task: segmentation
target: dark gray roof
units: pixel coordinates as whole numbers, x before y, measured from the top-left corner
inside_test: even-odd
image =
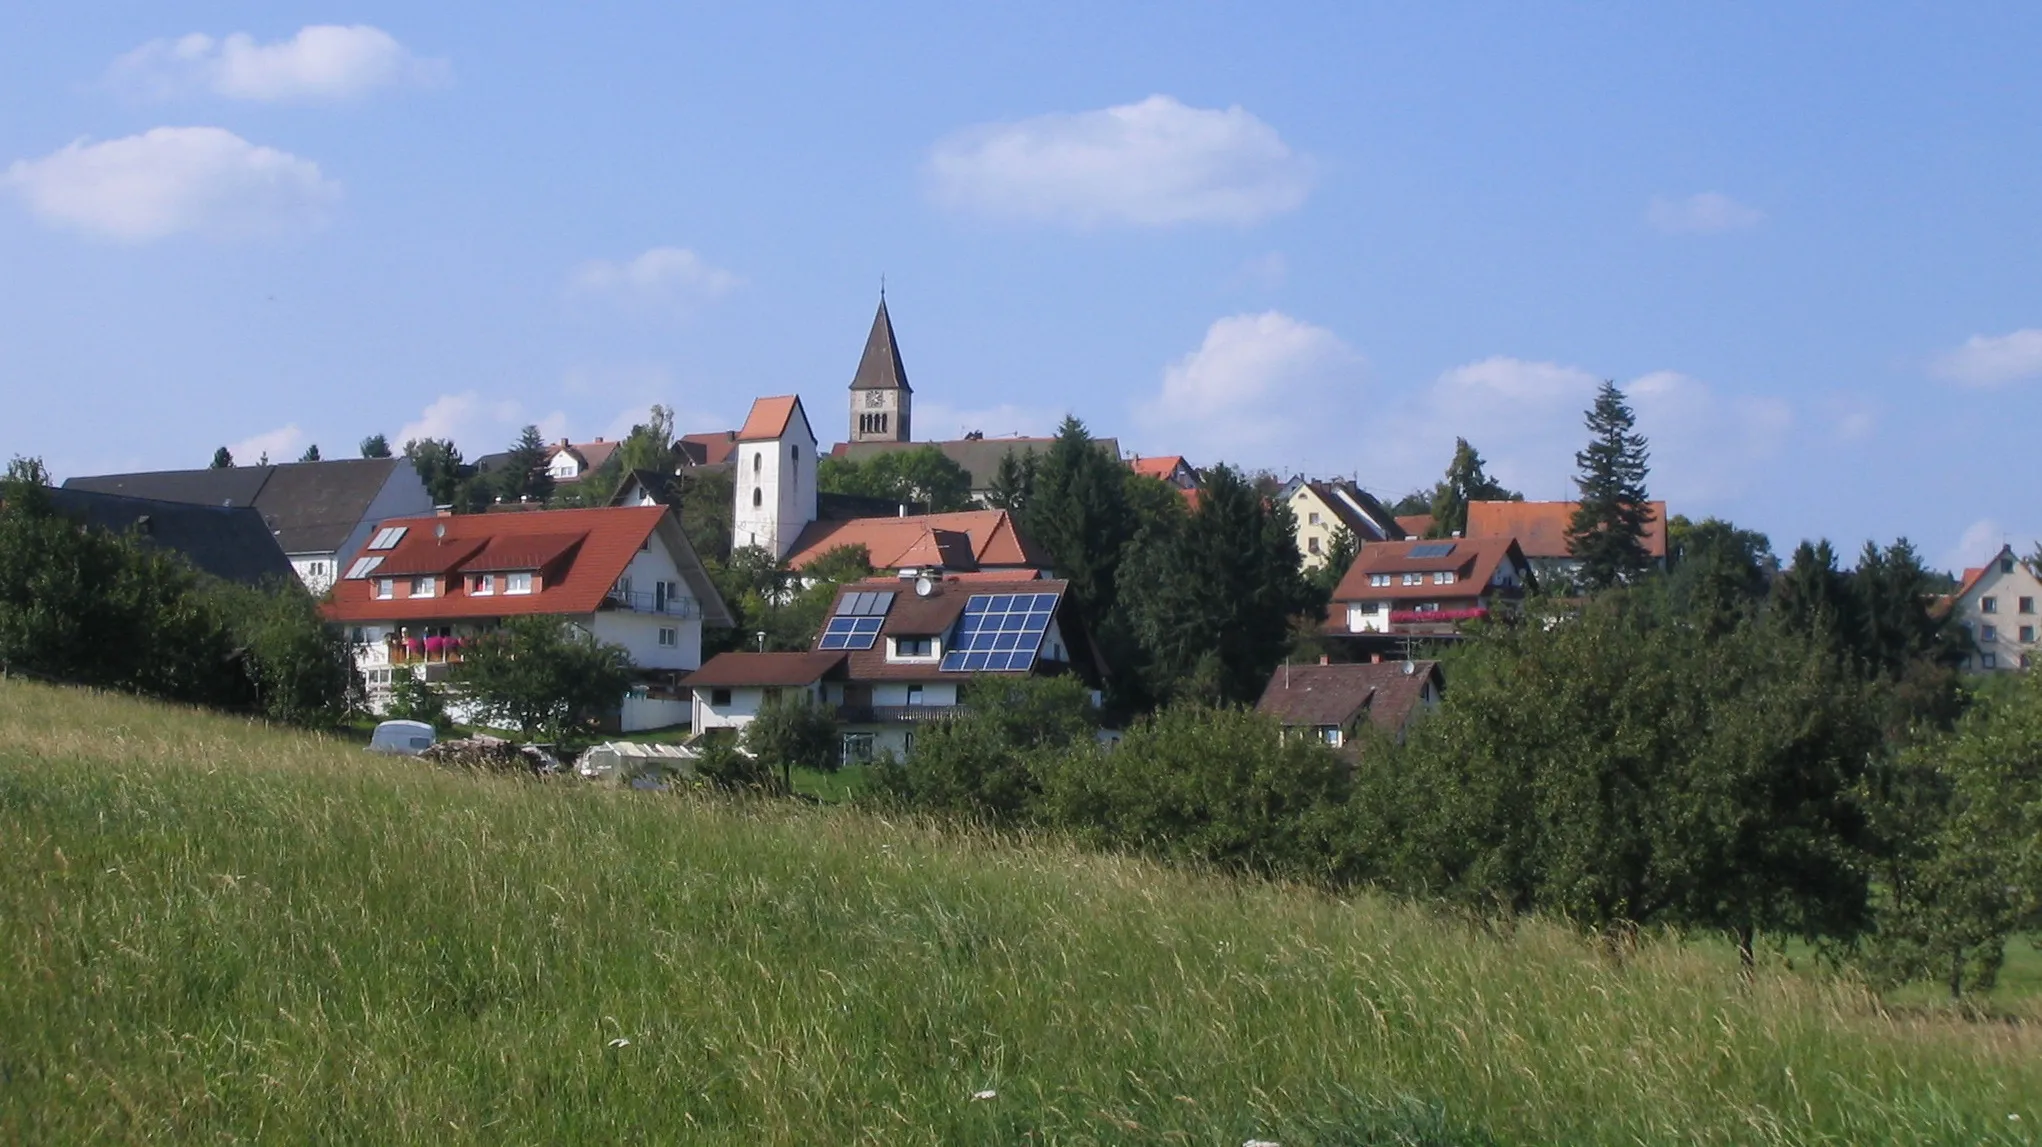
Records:
[[[74,488],[50,490],[52,505],[61,515],[88,526],[116,533],[133,532],[142,543],[180,553],[196,568],[217,578],[249,585],[269,583],[299,584],[289,560],[257,510],[251,507],[216,506],[115,495]]]
[[[286,553],[335,553],[363,518],[397,466],[411,464],[403,458],[355,459],[278,465],[81,477],[67,480],[64,488],[214,506],[254,506]]]
[[[1045,456],[1056,442],[1052,437],[1012,438],[980,438],[933,442],[899,442],[875,441],[840,444],[833,450],[833,456],[859,461],[881,453],[902,451],[934,446],[971,475],[971,489],[977,493],[989,489],[1002,459],[1011,453],[1033,452]],[[1120,457],[1117,439],[1099,438],[1093,440],[1096,446],[1117,463]]]
[[[1407,535],[1392,513],[1374,496],[1351,481],[1333,480],[1306,483],[1336,515],[1358,543],[1405,540]]]
[[[911,392],[885,302],[882,296],[858,369],[850,386],[851,390],[897,389]]]

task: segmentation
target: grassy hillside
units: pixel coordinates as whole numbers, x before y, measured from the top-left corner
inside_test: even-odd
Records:
[[[1669,943],[1650,943],[1620,967],[1562,930],[1532,925],[1497,937],[1409,908],[1198,877],[1048,845],[1020,847],[830,809],[750,808],[610,790],[453,776],[322,740],[129,701],[12,683],[0,689],[0,1143],[146,1140],[557,1143],[1192,1143],[1707,1143],[2026,1142],[2042,1120],[2042,1045],[2032,1025],[1881,1016],[1855,991],[1779,974],[1742,989],[1724,965]]]

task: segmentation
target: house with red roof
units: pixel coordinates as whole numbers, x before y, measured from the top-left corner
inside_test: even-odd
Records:
[[[352,557],[324,607],[327,618],[348,630],[376,712],[386,711],[393,681],[406,674],[433,682],[450,681],[464,643],[516,616],[545,615],[571,622],[597,639],[625,647],[640,679],[630,698],[620,698],[621,720],[626,732],[685,721],[690,705],[676,686],[681,676],[701,666],[702,627],[733,625],[731,615],[670,508],[654,505],[388,519]]]
[[[1105,673],[1072,612],[1065,581],[996,573],[910,577],[877,577],[841,586],[812,649],[801,653],[723,653],[681,681],[692,692],[694,729],[742,729],[768,701],[794,693],[831,708],[838,717],[845,763],[869,760],[878,754],[909,755],[919,726],[963,713],[963,687],[976,680],[1050,673],[1075,673],[1097,688]]]
[[[615,453],[621,443],[597,438],[592,443],[574,444],[564,438],[549,451],[546,467],[555,484],[571,484],[578,482],[586,475],[602,467]]]
[[[2042,626],[2042,614],[2038,614],[2038,602],[2042,602],[2042,580],[2033,566],[2015,553],[2011,545],[2007,545],[1983,566],[1966,569],[1962,580],[1943,608],[1953,613],[1970,642],[1971,650],[1962,668],[1982,673],[2030,669],[2042,651],[2042,643],[2038,643],[2038,626]]]
[[[1454,539],[1386,541],[1364,546],[1333,593],[1323,632],[1330,636],[1456,638],[1463,622],[1484,619],[1519,602],[1535,580],[1531,567],[1515,540],[1508,538],[1466,538]]]
[[[1562,587],[1575,583],[1582,563],[1571,552],[1566,532],[1581,504],[1577,502],[1472,501],[1468,502],[1465,536],[1471,538],[1506,538],[1515,540],[1539,578],[1550,586]],[[1649,513],[1643,540],[1648,555],[1656,568],[1663,571],[1667,562],[1667,510],[1664,501],[1647,502]]]

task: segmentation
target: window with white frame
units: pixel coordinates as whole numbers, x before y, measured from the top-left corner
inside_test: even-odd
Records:
[[[533,573],[526,571],[506,573],[504,583],[504,594],[530,594],[532,591]]]
[[[1313,511],[1308,513],[1308,524],[1313,525],[1317,525],[1321,524],[1321,516],[1319,512]]]
[[[483,573],[475,576],[474,583],[471,593],[477,596],[488,596],[496,594],[496,576],[492,573]]]
[[[394,599],[394,578],[385,577],[374,580],[374,598],[379,599]]]
[[[1402,575],[1402,584],[1408,586],[1422,585],[1424,577],[1423,573],[1407,572]]]
[[[853,732],[842,735],[841,763],[847,765],[869,763],[875,755],[875,735],[868,732]]]
[[[1435,584],[1450,584],[1454,583],[1456,579],[1456,575],[1454,571],[1438,571],[1433,576],[1433,580]]]
[[[437,587],[437,580],[435,576],[429,575],[419,575],[411,579],[409,596],[416,598],[427,598],[435,596]]]
[[[1392,584],[1392,579],[1390,574],[1386,573],[1372,573],[1369,578],[1369,585],[1376,587],[1386,587]]]
[[[677,646],[678,640],[678,630],[674,627],[659,627],[657,640],[659,646],[671,648]]]

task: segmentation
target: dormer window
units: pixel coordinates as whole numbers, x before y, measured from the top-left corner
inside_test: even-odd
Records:
[[[1446,585],[1455,583],[1456,575],[1454,571],[1438,571],[1433,576],[1434,584]]]
[[[381,600],[394,599],[394,578],[385,577],[374,580],[374,598]]]
[[[411,579],[409,596],[416,598],[429,598],[436,595],[437,585],[437,577],[430,575],[415,576]]]
[[[938,655],[934,637],[900,637],[893,639],[893,660],[934,660]]]
[[[507,594],[529,594],[533,592],[533,573],[525,571],[509,573],[505,575],[503,592]]]
[[[1386,573],[1372,573],[1369,578],[1369,584],[1373,587],[1389,587],[1392,583],[1392,579],[1390,574]]]
[[[496,594],[496,576],[492,573],[476,574],[470,593],[477,596],[489,596]]]
[[[1402,584],[1406,586],[1413,586],[1422,584],[1424,576],[1423,573],[1407,572],[1402,575]]]

